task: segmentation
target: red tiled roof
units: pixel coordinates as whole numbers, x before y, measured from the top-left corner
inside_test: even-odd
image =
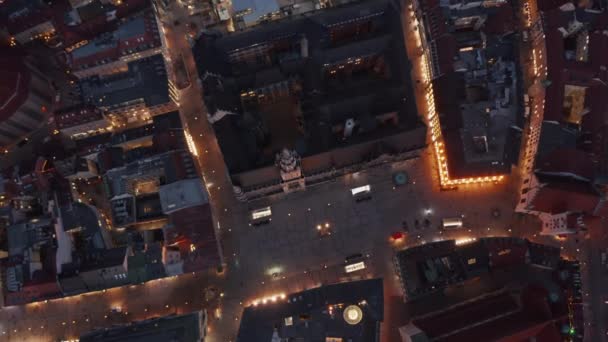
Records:
[[[555,324],[551,322],[547,322],[542,329],[536,334],[535,338],[536,342],[549,342],[560,341],[562,338],[556,325],[557,324]]]
[[[592,214],[595,210],[600,200],[600,196],[593,190],[590,184],[561,182],[552,182],[547,185],[541,187],[531,203],[531,208],[536,211],[554,214],[571,211]]]
[[[534,338],[534,341],[539,342],[554,342],[561,341],[562,337],[559,332],[555,324],[551,321],[545,321],[532,326],[524,330],[518,332],[509,336],[502,338],[495,342],[517,342],[528,341]]]
[[[601,66],[608,66],[605,56],[608,55],[608,36],[602,33],[603,27],[607,26],[608,14],[604,12],[593,18],[589,34],[589,62],[569,61],[565,59],[564,38],[558,28],[563,27],[568,27],[569,21],[574,18],[573,12],[566,12],[554,7],[544,13],[545,25],[545,37],[548,79],[552,83],[546,90],[544,120],[563,121],[563,109],[564,85],[569,84],[585,86],[591,86],[601,84],[592,79],[598,78],[606,82],[608,81],[608,74],[607,70],[601,70]],[[595,100],[607,104],[608,98],[604,96]],[[538,2],[540,7],[542,2]]]
[[[538,172],[557,173],[571,173],[589,180],[593,180],[595,171],[595,165],[587,153],[583,151],[572,148],[563,148],[552,151],[547,157],[537,163]]]
[[[483,341],[520,342],[536,336],[549,336],[558,332],[553,322],[554,316],[549,307],[547,300],[547,292],[544,288],[534,287],[526,287],[521,294],[521,307],[513,293],[504,293],[480,299],[467,304],[451,308],[438,314],[414,321],[413,323],[422,330],[432,339],[439,341]],[[560,306],[565,306],[565,302],[561,302]]]
[[[596,131],[608,125],[608,100],[604,94],[608,94],[608,86],[598,83],[587,89],[586,94],[585,103],[587,104],[590,111],[587,115],[583,116],[582,122],[582,126],[585,131],[592,132]]]
[[[0,45],[0,49],[3,51],[0,55],[0,78],[3,82],[0,82],[0,121],[6,120],[20,107],[27,98],[29,92],[30,74],[22,60],[23,56],[21,56],[17,50]]]
[[[476,301],[455,307],[451,309],[432,316],[421,319],[414,320],[412,323],[426,333],[431,340],[467,327],[471,327],[478,322],[491,319],[501,315],[518,309],[518,305],[514,298],[509,293],[504,293],[499,295],[481,299]]]
[[[168,244],[179,241],[178,245],[183,258],[185,259],[184,266],[184,272],[191,272],[200,271],[218,266],[220,258],[219,256],[218,243],[216,239],[211,212],[210,204],[206,204],[198,206],[192,207],[180,210],[170,214],[170,220],[173,224],[173,228],[167,230]],[[195,246],[195,251],[191,251],[190,244]]]

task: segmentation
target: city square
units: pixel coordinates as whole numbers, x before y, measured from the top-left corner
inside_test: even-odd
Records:
[[[605,89],[606,1],[575,4],[570,2],[514,1],[450,4],[431,1],[272,1],[120,0],[66,1],[20,5],[9,0],[0,6],[4,59],[15,71],[3,71],[8,85],[2,95],[0,205],[0,259],[3,301],[0,310],[0,341],[126,341],[136,339],[237,342],[278,341],[448,341],[481,340],[604,341],[608,335],[607,266],[605,151],[603,136],[607,108],[600,96]]]

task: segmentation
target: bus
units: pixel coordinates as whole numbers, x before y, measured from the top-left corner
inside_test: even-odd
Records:
[[[250,211],[250,224],[253,226],[257,226],[265,224],[270,223],[272,214],[271,207],[270,206],[256,209]]]
[[[449,230],[450,229],[458,229],[463,227],[463,222],[462,218],[458,217],[456,218],[444,218],[442,221],[443,229]]]

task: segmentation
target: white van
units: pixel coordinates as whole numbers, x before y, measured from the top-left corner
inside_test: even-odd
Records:
[[[458,217],[456,218],[444,218],[442,221],[443,225],[443,229],[449,230],[450,229],[458,229],[463,227],[463,222],[462,218]]]

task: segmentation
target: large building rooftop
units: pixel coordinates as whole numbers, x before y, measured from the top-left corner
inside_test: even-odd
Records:
[[[571,303],[580,303],[581,287],[573,283],[573,279],[581,276],[578,263],[561,260],[559,248],[533,243],[523,239],[498,237],[480,239],[469,244],[457,245],[452,241],[433,243],[409,249],[397,255],[399,265],[410,264],[416,266],[402,274],[403,281],[408,283],[406,293],[412,294],[412,279],[432,279],[435,272],[445,274],[444,268],[477,268],[477,272],[452,281],[435,276],[436,282],[425,285],[428,291],[418,291],[419,297],[409,297],[405,305],[406,314],[409,318],[409,324],[400,330],[411,337],[417,335],[418,341],[466,341],[476,339],[487,341],[514,339],[523,340],[551,336],[555,340],[561,340],[570,329],[581,331],[581,322],[569,321],[568,316],[578,310]]]
[[[546,71],[547,79],[545,93],[544,120],[555,124],[559,123],[563,125],[562,130],[572,129],[576,135],[577,143],[572,145],[572,140],[558,140],[554,133],[557,129],[549,130],[543,125],[540,139],[544,154],[575,147],[587,153],[587,157],[595,166],[596,176],[608,174],[608,164],[604,157],[607,151],[605,137],[608,130],[608,100],[602,94],[608,93],[608,64],[605,57],[608,53],[608,15],[606,11],[601,12],[589,11],[569,3],[560,7],[543,12],[543,23],[544,45],[546,57]],[[547,141],[555,141],[550,145],[542,143]],[[577,168],[576,163],[569,163],[572,167]]]
[[[508,173],[512,163],[517,163],[519,151],[518,134],[512,131],[512,127],[523,127],[523,111],[516,37],[512,34],[516,26],[515,12],[510,2],[501,2],[489,7],[481,2],[469,2],[460,6],[450,1],[420,0],[421,11],[431,13],[423,21],[429,48],[427,57],[432,61],[432,68],[434,99],[445,146],[448,172],[451,179],[459,179]]]
[[[426,244],[409,248],[399,252],[395,256],[397,272],[401,278],[405,296],[407,301],[411,301],[441,292],[448,287],[487,273],[494,268],[512,267],[522,265],[528,262],[536,265],[555,264],[547,259],[555,260],[556,252],[559,259],[559,249],[538,250],[536,245],[524,239],[512,238],[484,238],[464,245],[457,245],[455,240],[448,240]]]
[[[380,324],[383,320],[384,314],[384,306],[383,283],[382,279],[372,279],[327,285],[297,293],[289,294],[275,302],[270,302],[266,304],[258,304],[245,308],[241,320],[237,342],[265,342],[277,340],[328,341],[379,342]]]
[[[410,76],[410,66],[405,49],[399,10],[389,1],[365,1],[262,24],[244,31],[218,37],[202,36],[193,49],[203,84],[206,105],[210,112],[225,160],[232,174],[260,168],[274,163],[276,153],[284,148],[295,149],[303,158],[332,150],[389,138],[420,127]],[[389,147],[397,149],[412,148],[425,143],[413,141]],[[382,141],[385,147],[392,144]]]
[[[141,100],[148,106],[153,106],[167,103],[171,101],[170,98],[166,71],[163,57],[161,54],[128,63],[129,71],[102,78],[98,76],[82,79],[80,82],[81,93],[85,101],[98,107],[109,108],[125,106],[130,102]]]

